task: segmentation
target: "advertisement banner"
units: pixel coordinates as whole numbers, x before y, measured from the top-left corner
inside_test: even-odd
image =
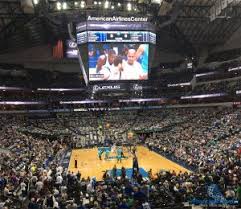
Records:
[[[111,84],[99,84],[91,86],[91,89],[93,93],[99,92],[103,92],[118,91],[124,91],[129,90],[129,85],[128,85],[124,83],[117,83],[113,84],[113,83]]]

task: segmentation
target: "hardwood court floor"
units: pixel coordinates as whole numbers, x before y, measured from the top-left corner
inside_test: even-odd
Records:
[[[91,177],[95,176],[97,180],[101,180],[105,170],[111,170],[115,164],[119,170],[123,166],[126,168],[132,168],[132,157],[127,148],[124,148],[124,155],[129,157],[126,159],[122,159],[122,163],[117,163],[117,159],[104,160],[104,153],[102,156],[102,160],[99,160],[97,152],[98,148],[94,148],[90,149],[76,149],[72,150],[69,166],[68,170],[75,173],[79,171],[84,178]],[[151,151],[147,148],[143,146],[138,146],[136,152],[138,159],[139,167],[144,169],[148,172],[151,168],[153,175],[161,170],[168,170],[172,171],[173,170],[178,173],[180,171],[184,172],[188,170],[156,153]],[[77,168],[74,167],[75,161],[77,159]],[[115,156],[117,153],[112,153],[111,155]]]

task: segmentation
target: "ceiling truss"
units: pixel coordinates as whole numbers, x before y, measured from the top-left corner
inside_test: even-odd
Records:
[[[239,28],[241,27],[241,5],[239,4],[233,5],[231,4],[224,9],[220,15],[214,21],[210,21],[211,11],[215,1],[213,0],[205,1],[207,0],[185,0],[182,5],[175,21],[171,23],[171,25],[164,28],[171,36],[187,45],[187,48],[192,49],[198,46],[211,45],[215,45],[223,43]],[[49,0],[48,3],[41,4],[35,7],[35,14],[28,14],[24,13],[19,0],[4,0],[0,2],[0,45],[2,45],[8,37],[9,38],[18,32],[18,30],[35,18],[44,18],[48,14],[53,19],[55,18],[59,20],[65,13],[65,18],[73,19],[74,13],[83,14],[89,11],[96,11],[96,13],[103,13],[103,8],[95,8],[92,6],[86,7],[85,9],[81,8],[76,9],[75,0],[65,0],[68,4],[68,8],[66,11],[60,10],[62,11],[57,10],[56,1]],[[146,14],[152,14],[155,8],[155,14],[158,14],[159,7],[143,0],[142,3],[137,3],[138,11],[130,13],[133,15],[133,13]],[[157,28],[164,22],[171,18],[172,11],[169,12],[162,16],[152,17],[153,22],[157,25]],[[110,1],[115,3],[118,1]],[[105,10],[107,12],[114,12]],[[124,7],[122,7],[123,11]]]

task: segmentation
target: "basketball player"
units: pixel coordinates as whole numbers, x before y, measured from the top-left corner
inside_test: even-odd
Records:
[[[114,60],[116,56],[116,52],[112,49],[111,48],[108,52],[108,54],[102,55],[99,58],[97,62],[96,71],[97,73],[102,75],[103,77],[102,76],[101,80],[109,80],[112,73],[111,73],[113,69],[114,65]]]
[[[136,61],[136,50],[134,49],[129,49],[127,56],[127,61],[123,61],[123,72],[121,74],[121,80],[139,80],[143,78],[143,71],[142,67],[140,63]]]
[[[123,60],[123,57],[121,56],[116,56],[114,60],[114,67],[112,68],[111,73],[109,79],[110,80],[120,80],[121,78],[121,74],[123,70],[122,64]]]
[[[75,166],[74,166],[77,170],[78,166],[78,162],[76,158],[75,161]]]
[[[134,155],[133,160],[133,170],[132,177],[135,178],[136,178],[139,172],[139,167],[138,160],[136,156],[137,155]]]
[[[112,177],[115,179],[117,176],[117,168],[115,164],[112,170]]]
[[[98,154],[99,160],[102,160],[101,155],[102,157],[103,151],[104,150],[99,149],[98,150]]]
[[[136,155],[136,146],[135,144],[132,150],[132,153],[135,157]]]
[[[105,160],[109,159],[110,150],[109,152],[108,148],[105,153]]]
[[[129,153],[132,154],[132,145],[129,141],[129,143],[128,146],[129,144],[128,149]]]
[[[148,63],[149,49],[147,44],[141,44],[137,50],[136,53],[136,60],[138,60],[141,65],[143,70],[143,74],[141,79],[147,79],[148,71]]]
[[[116,150],[116,144],[113,144],[112,148],[111,146],[111,151],[113,154]]]
[[[117,163],[120,162],[121,164],[122,157],[122,153],[121,155],[122,151],[121,147],[120,147],[118,148],[117,149]]]
[[[125,158],[124,153],[122,148],[121,151],[121,158]]]

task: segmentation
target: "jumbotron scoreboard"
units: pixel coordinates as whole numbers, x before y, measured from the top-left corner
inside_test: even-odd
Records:
[[[78,48],[83,61],[83,66],[86,70],[86,74],[90,83],[92,82],[128,81],[128,82],[140,80],[148,80],[150,71],[151,62],[153,57],[156,40],[155,26],[150,22],[149,22],[147,17],[114,17],[96,17],[88,16],[85,22],[76,23],[76,36]]]

